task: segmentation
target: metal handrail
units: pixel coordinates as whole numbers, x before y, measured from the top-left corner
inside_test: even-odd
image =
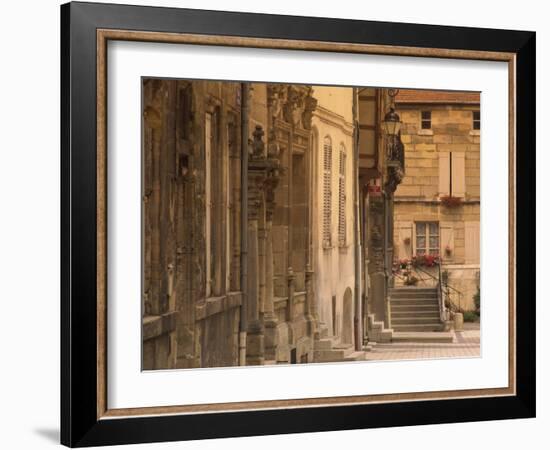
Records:
[[[438,267],[438,275],[437,277],[430,273],[422,269],[418,266],[414,266],[409,262],[410,267],[417,271],[424,273],[437,282],[438,301],[440,312],[440,317],[443,322],[448,319],[450,308],[446,308],[446,299],[456,310],[461,311],[461,301],[464,293],[453,287],[447,282],[442,281],[441,262],[435,262]],[[457,293],[459,297],[459,306],[457,307],[456,303],[451,299],[449,289]],[[394,276],[397,276],[402,279],[404,279],[395,273]]]
[[[436,281],[437,281],[438,297],[440,308],[440,312],[441,320],[446,320],[448,316],[448,310],[451,308],[447,308],[445,304],[445,297],[449,302],[450,304],[460,311],[461,309],[461,300],[463,296],[463,292],[453,287],[447,282],[442,282],[441,263],[437,262],[438,270],[438,277],[424,270],[417,266],[414,266],[414,269],[423,273],[427,275]],[[449,289],[457,293],[459,297],[459,306],[457,306],[450,296]],[[444,297],[444,290],[446,290]]]
[[[438,262],[438,296],[440,312],[440,318],[442,322],[446,322],[449,318],[449,312],[446,307],[445,300],[443,296],[443,286],[442,279],[441,264],[442,263]],[[448,284],[446,283],[448,290]],[[448,298],[448,291],[447,296]]]

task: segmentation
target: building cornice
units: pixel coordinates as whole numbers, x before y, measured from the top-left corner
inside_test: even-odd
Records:
[[[349,136],[353,136],[353,123],[347,121],[343,116],[328,109],[320,105],[319,104],[313,114],[314,117],[319,119],[323,123],[339,128],[342,132]]]

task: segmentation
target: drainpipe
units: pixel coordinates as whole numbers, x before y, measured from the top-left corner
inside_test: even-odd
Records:
[[[355,350],[359,351],[362,350],[363,339],[362,334],[362,317],[361,290],[361,239],[359,233],[359,226],[358,222],[360,217],[359,200],[359,173],[358,169],[359,153],[358,112],[358,93],[357,88],[353,88],[353,120],[354,124],[353,139],[353,172],[354,176],[353,191],[354,218],[355,264],[354,312],[354,338]]]
[[[241,250],[240,259],[241,267],[240,282],[242,294],[242,301],[240,311],[239,334],[239,365],[243,366],[246,365],[246,339],[247,329],[248,299],[247,287],[248,283],[248,221],[248,147],[249,125],[249,83],[241,83]]]
[[[384,295],[385,313],[384,324],[385,328],[391,328],[391,324],[390,315],[391,314],[390,307],[388,300],[388,296],[390,276],[388,272],[388,267],[390,267],[388,259],[389,228],[389,198],[384,188],[382,191],[384,200],[384,256],[383,254],[384,268],[385,279],[384,288]]]

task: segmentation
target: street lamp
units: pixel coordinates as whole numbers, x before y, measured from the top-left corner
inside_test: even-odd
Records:
[[[389,111],[384,117],[382,124],[383,129],[387,137],[397,136],[399,132],[401,127],[401,123],[399,115],[395,112],[395,108],[392,106]]]
[[[402,158],[402,144],[400,138],[400,131],[402,123],[399,116],[395,110],[395,98],[399,91],[398,89],[389,89],[388,94],[390,101],[389,111],[385,114],[384,119],[381,123],[382,129],[386,137],[387,142],[386,145],[386,153],[388,166],[398,165],[403,163]]]

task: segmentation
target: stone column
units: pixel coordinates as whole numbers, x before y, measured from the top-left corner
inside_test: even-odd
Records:
[[[266,158],[264,152],[264,144],[262,140],[264,133],[262,127],[257,125],[253,134],[254,139],[249,141],[248,182],[248,222],[247,226],[248,246],[248,255],[247,259],[248,269],[247,292],[247,309],[248,325],[247,330],[246,365],[262,365],[264,361],[264,329],[260,314],[261,310],[261,277],[265,281],[265,276],[262,272],[263,266],[260,259],[260,245],[264,245],[265,240],[260,241],[259,224],[265,211],[264,207],[265,201],[264,195],[266,176]]]
[[[258,235],[259,277],[259,311],[260,319],[262,319],[265,311],[266,283],[266,243],[267,233],[266,228],[265,221],[259,221]]]
[[[278,146],[273,128],[269,132],[266,167],[267,165],[267,178],[265,184],[265,287],[264,310],[265,344],[265,356],[266,360],[276,360],[277,347],[278,343],[278,319],[275,313],[274,306],[274,285],[273,281],[274,275],[273,248],[273,217],[275,206],[275,190],[278,185],[280,177],[280,150]]]
[[[288,300],[286,313],[287,317],[286,318],[287,322],[292,322],[295,316],[294,309],[294,304],[295,282],[295,275],[293,271],[292,267],[289,267],[287,272],[288,294]]]
[[[257,175],[249,170],[248,211],[248,225],[247,229],[248,239],[248,280],[247,284],[248,318],[247,338],[246,351],[246,365],[262,365],[264,361],[264,341],[263,328],[260,318],[260,294],[259,273],[260,269],[259,254],[259,237],[258,228],[259,214],[261,203],[261,193],[257,185]],[[251,174],[254,179],[251,179]]]
[[[308,323],[308,333],[312,336],[314,336],[317,330],[317,317],[318,319],[317,310],[316,299],[314,298],[313,285],[313,281],[314,271],[313,271],[310,263],[308,262],[305,272],[305,279],[306,301],[306,319]]]
[[[276,350],[278,338],[277,328],[278,322],[274,309],[273,294],[273,278],[274,274],[273,255],[272,215],[274,210],[268,205],[266,215],[266,225],[265,230],[266,234],[265,247],[265,292],[264,315],[265,339],[265,356],[266,360],[276,360]]]

